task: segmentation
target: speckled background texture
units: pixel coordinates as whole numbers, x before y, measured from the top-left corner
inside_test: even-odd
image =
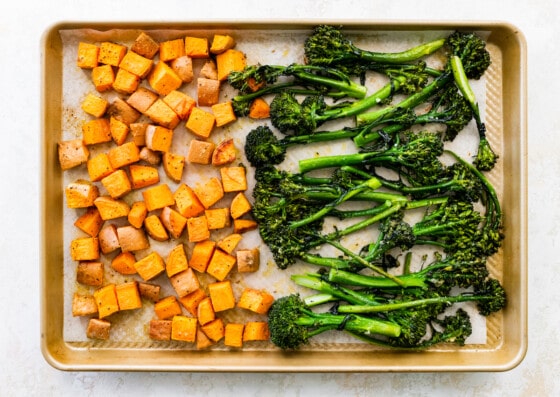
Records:
[[[0,46],[4,58],[0,65],[2,142],[0,150],[3,189],[0,198],[0,261],[2,265],[1,294],[3,324],[0,328],[0,355],[3,359],[0,374],[0,396],[270,396],[275,395],[300,396],[560,396],[560,326],[560,316],[556,306],[560,299],[560,276],[558,255],[560,210],[556,203],[560,196],[557,180],[560,163],[556,152],[560,142],[557,94],[560,90],[560,80],[554,77],[560,67],[560,53],[557,40],[560,3],[550,0],[519,1],[473,0],[467,2],[410,0],[396,1],[358,0],[334,1],[312,0],[256,1],[215,0],[211,2],[169,1],[60,0],[56,2],[22,0],[2,2],[0,6]],[[40,213],[39,180],[40,160],[41,36],[52,24],[63,21],[113,21],[254,20],[271,18],[285,20],[367,20],[506,21],[518,27],[526,38],[528,51],[528,149],[529,181],[528,186],[529,252],[529,347],[526,357],[519,366],[507,372],[489,373],[428,373],[318,374],[170,373],[62,372],[52,368],[40,353],[39,227]]]

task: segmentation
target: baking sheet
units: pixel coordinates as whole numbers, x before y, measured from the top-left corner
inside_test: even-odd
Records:
[[[107,364],[100,357],[111,353],[117,358],[116,349],[128,348],[141,355],[138,361],[114,361],[112,365],[119,368],[160,370],[171,369],[184,369],[183,363],[174,361],[170,351],[193,350],[192,346],[179,343],[157,343],[146,338],[145,327],[153,312],[146,308],[134,314],[117,314],[109,342],[92,341],[85,338],[85,320],[71,317],[69,295],[80,286],[75,282],[75,264],[68,256],[69,242],[76,237],[76,230],[71,226],[76,216],[63,208],[62,187],[75,179],[79,170],[67,171],[60,176],[51,143],[77,135],[85,116],[77,108],[84,95],[93,88],[84,71],[75,67],[75,53],[79,39],[91,42],[109,40],[127,44],[143,29],[158,39],[181,37],[188,34],[210,36],[215,33],[229,33],[237,39],[237,48],[245,52],[249,63],[286,64],[301,60],[303,40],[313,25],[272,24],[262,25],[228,25],[202,26],[192,23],[178,27],[156,26],[123,26],[116,30],[114,26],[74,25],[53,27],[45,36],[45,93],[44,104],[45,180],[56,179],[57,185],[46,188],[44,212],[48,210],[60,235],[59,244],[45,246],[44,266],[48,266],[53,256],[62,258],[62,272],[44,268],[44,300],[43,325],[55,342],[74,354],[67,364],[47,344],[42,347],[49,362],[58,368],[81,369],[85,365],[78,359],[83,348],[95,356],[90,368],[105,369]],[[443,37],[457,27],[478,31],[488,38],[493,64],[482,80],[476,83],[475,88],[479,98],[487,98],[481,103],[486,119],[489,139],[500,154],[500,161],[490,176],[502,199],[515,191],[502,183],[513,170],[516,185],[523,185],[525,176],[523,164],[508,169],[524,151],[524,120],[508,120],[512,116],[504,111],[504,83],[513,79],[519,90],[523,89],[523,57],[524,45],[522,37],[512,35],[512,27],[505,25],[469,26],[459,25],[346,25],[345,29],[358,45],[383,50],[403,49],[436,37]],[[322,335],[302,350],[311,363],[314,354],[337,353],[337,362],[307,369],[347,370],[360,362],[366,363],[357,370],[388,370],[397,366],[404,370],[427,370],[432,365],[441,370],[466,369],[474,368],[453,363],[453,358],[468,353],[499,351],[513,345],[504,345],[508,310],[492,317],[487,327],[482,317],[476,321],[475,333],[464,348],[443,346],[432,350],[429,354],[444,354],[437,360],[412,365],[405,360],[387,365],[381,360],[385,355],[403,357],[407,354],[383,351],[336,333]],[[238,353],[219,346],[211,349],[216,352],[190,352],[199,360],[189,366],[189,370],[208,370],[200,354],[223,354],[215,368],[219,370],[268,370],[261,366],[255,366],[255,352],[274,359],[273,370],[290,370],[294,364],[269,343],[248,344]],[[522,221],[506,232],[504,248],[490,263],[492,273],[507,285],[513,260],[515,302],[522,304],[512,312],[522,320],[525,291],[522,284],[525,264],[522,256],[513,259],[510,251],[523,250],[525,228]],[[289,280],[290,273],[303,273],[306,268],[298,267],[283,271],[276,270],[265,247],[260,273],[235,279],[238,290],[246,285],[267,289],[278,297],[294,291],[296,287]],[[238,148],[242,148],[243,134],[261,123],[245,119],[216,132],[212,139],[218,142],[222,136],[233,136]],[[469,128],[453,144],[453,149],[469,156],[475,149],[475,129]],[[509,199],[503,202],[506,215],[512,213],[523,221],[525,210],[522,197],[516,197],[512,206],[508,206]],[[191,172],[186,167],[187,183],[195,183],[213,169],[208,167]],[[506,72],[502,67],[506,50],[518,53],[514,69]],[[507,366],[513,366],[526,345],[522,335],[513,341],[517,348],[516,361],[509,359]],[[188,133],[176,133],[181,139],[174,139],[174,147],[178,151],[185,147],[190,138]],[[285,166],[293,168],[302,154],[292,150]],[[45,319],[58,313],[62,307],[61,320],[53,329]],[[261,242],[256,231],[244,243],[251,247]],[[155,364],[151,359],[153,355],[170,360],[167,367]],[[506,32],[514,42],[507,47],[491,39],[507,40]],[[53,131],[50,126],[59,123],[61,134],[45,135]],[[109,274],[107,279],[118,281],[123,277],[117,274]],[[509,122],[518,129],[506,132],[504,128]],[[62,289],[53,297],[53,285],[61,285]],[[372,93],[378,81],[368,81]],[[504,256],[508,261],[508,271],[503,270]],[[234,93],[226,90],[221,94],[226,98]],[[53,206],[62,217],[52,216]],[[478,369],[490,364],[481,360]],[[517,242],[522,244],[513,249],[509,244]],[[52,284],[48,283],[49,276],[56,278]],[[380,360],[370,357],[373,350]],[[337,146],[336,151],[352,149]],[[46,100],[53,95],[56,103]],[[53,72],[53,62],[60,68]],[[519,96],[522,109],[524,96]],[[166,244],[157,248],[165,251]]]

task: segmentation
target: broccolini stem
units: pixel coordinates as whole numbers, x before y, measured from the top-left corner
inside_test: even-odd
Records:
[[[437,39],[419,45],[400,52],[383,53],[379,52],[373,52],[364,50],[360,50],[356,53],[362,60],[371,62],[393,64],[399,64],[414,61],[431,54],[440,49],[445,43],[445,39]]]

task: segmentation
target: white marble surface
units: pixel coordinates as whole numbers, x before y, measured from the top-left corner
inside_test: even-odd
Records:
[[[263,395],[316,396],[345,395],[350,396],[389,395],[434,396],[560,396],[560,317],[556,306],[560,300],[560,262],[556,250],[560,244],[558,224],[560,220],[558,177],[560,166],[556,148],[560,147],[559,105],[555,97],[560,90],[560,80],[555,75],[560,69],[559,27],[560,3],[554,0],[513,1],[473,0],[468,2],[408,0],[402,1],[370,1],[364,0],[324,1],[320,0],[246,1],[214,0],[210,2],[172,1],[59,0],[55,1],[2,1],[0,8],[0,76],[2,88],[0,114],[2,134],[0,157],[3,190],[0,196],[0,260],[2,271],[0,294],[3,310],[3,324],[0,328],[0,396],[98,396],[121,395],[127,396],[220,395],[259,396]],[[504,20],[518,26],[527,38],[529,59],[529,257],[529,349],[525,360],[513,370],[502,373],[391,374],[233,374],[61,372],[50,367],[41,357],[39,327],[39,199],[38,195],[40,106],[40,36],[52,24],[59,21],[142,21],[252,19],[259,18],[297,19],[418,20]]]

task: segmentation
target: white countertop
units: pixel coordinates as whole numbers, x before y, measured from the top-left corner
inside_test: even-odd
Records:
[[[164,1],[79,1],[75,0],[41,1],[22,0],[2,3],[0,7],[0,47],[3,58],[0,68],[2,87],[0,118],[2,127],[1,166],[4,187],[0,199],[1,218],[0,261],[2,268],[0,295],[5,319],[0,329],[0,353],[3,362],[0,372],[0,394],[7,396],[45,396],[172,395],[207,396],[236,394],[242,396],[280,395],[353,396],[387,395],[434,396],[560,396],[560,316],[556,306],[560,299],[560,259],[555,250],[560,244],[559,229],[560,215],[558,179],[560,138],[559,103],[554,97],[560,90],[560,80],[555,75],[560,68],[559,26],[560,2],[552,0],[514,1],[473,0],[469,2],[408,0],[402,1],[376,1],[358,0],[330,1],[285,0],[280,2],[215,0],[210,2]],[[112,21],[248,20],[272,18],[284,19],[426,20],[462,20],[507,21],[518,27],[528,42],[529,244],[529,349],[524,361],[512,370],[500,373],[350,374],[252,374],[61,372],[49,366],[40,353],[39,294],[39,195],[40,71],[40,37],[52,24],[62,21]]]

